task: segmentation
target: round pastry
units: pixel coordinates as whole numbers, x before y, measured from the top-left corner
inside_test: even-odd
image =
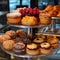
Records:
[[[8,31],[4,34],[7,35],[8,35],[12,38],[16,38],[16,34],[15,31],[11,30],[9,31]]]
[[[8,35],[0,35],[0,43],[2,43],[7,40],[11,39],[12,38]]]
[[[35,38],[33,41],[34,43],[39,44],[45,41],[43,38]]]
[[[13,24],[20,24],[21,20],[21,16],[20,18],[21,14],[19,13],[9,13],[5,16],[7,16],[7,19],[8,23]]]
[[[21,23],[24,25],[36,25],[37,23],[37,18],[33,16],[26,16],[22,18]]]
[[[52,5],[48,5],[45,9],[46,11],[50,11],[53,10],[53,6]]]
[[[52,48],[50,44],[46,42],[42,43],[40,45],[40,51],[42,54],[46,54],[47,55],[52,53]]]
[[[32,44],[27,44],[26,51],[27,54],[32,55],[38,55],[39,53],[39,48],[37,44],[31,43]]]
[[[17,36],[21,37],[19,38],[23,38],[27,37],[27,33],[25,31],[21,30],[17,30],[16,32]]]
[[[4,41],[3,44],[3,48],[7,50],[12,50],[14,46],[15,42],[12,40],[6,40],[8,41]]]
[[[40,24],[45,25],[47,25],[51,23],[51,17],[48,13],[44,12],[39,14]]]
[[[25,52],[25,44],[22,42],[17,42],[14,46],[13,51],[14,53],[19,54],[24,54]]]
[[[51,44],[52,48],[58,48],[59,44],[58,39],[55,37],[56,38],[52,37],[48,39],[47,42],[49,42]]]

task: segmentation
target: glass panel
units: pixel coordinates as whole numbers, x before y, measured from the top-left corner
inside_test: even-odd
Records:
[[[30,0],[22,0],[22,5],[28,5],[29,8],[30,6]]]
[[[20,0],[9,0],[9,5],[10,11],[15,10],[17,5],[20,5]]]

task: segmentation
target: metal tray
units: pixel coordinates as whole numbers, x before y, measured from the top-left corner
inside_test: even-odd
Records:
[[[9,26],[17,27],[22,28],[39,28],[49,26],[51,24],[47,25],[36,25],[32,26],[20,25],[13,25],[8,23]]]
[[[59,43],[59,48],[55,49],[53,49],[52,54],[47,55],[39,54],[41,55],[32,56],[27,54],[21,55],[22,54],[18,55],[16,54],[12,51],[8,51],[4,49],[2,45],[1,46],[2,50],[8,54],[12,56],[20,57],[25,58],[38,58],[48,56],[52,55],[56,55],[60,48],[60,44]]]
[[[60,17],[50,17],[55,20],[59,20],[60,18]]]

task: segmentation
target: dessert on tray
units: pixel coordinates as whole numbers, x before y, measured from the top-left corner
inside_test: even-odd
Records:
[[[52,48],[50,44],[46,42],[44,42],[40,44],[40,51],[42,54],[46,54],[47,55],[52,53]]]
[[[27,44],[26,51],[27,54],[32,55],[38,55],[40,53],[39,48],[37,44],[31,43],[32,44]]]
[[[7,40],[3,42],[3,45],[4,49],[8,50],[12,50],[14,46],[15,42],[16,41],[11,40]]]
[[[22,42],[17,42],[14,46],[13,48],[13,52],[17,54],[24,54],[25,52],[25,44]]]
[[[14,54],[21,55],[23,54],[24,55],[24,54],[33,55],[35,56],[35,55],[41,55],[42,53],[43,55],[47,55],[52,53],[54,53],[52,52],[53,51],[53,49],[57,49],[59,47],[59,41],[58,38],[55,35],[42,35],[42,34],[37,36],[35,36],[35,38],[33,39],[30,38],[29,36],[26,37],[26,36],[24,36],[26,32],[23,31],[23,30],[17,30],[17,31],[14,31],[16,35],[14,39],[9,34],[6,34],[7,32],[10,33],[10,31],[12,31],[11,29],[10,31],[7,31],[5,34],[2,35],[0,35],[0,39],[1,39],[0,42],[2,44],[2,46],[6,51],[12,51]],[[21,38],[20,34],[22,34],[22,37],[24,37],[24,38]],[[21,33],[18,34],[18,32],[21,32]],[[5,37],[4,35],[6,35]],[[3,40],[5,38],[5,40]],[[14,36],[14,35],[11,35]],[[34,37],[34,36],[31,36]],[[21,31],[22,31],[22,32]],[[23,33],[22,32],[23,32]],[[9,37],[8,37],[9,36]],[[6,38],[7,37],[7,38]]]
[[[20,24],[21,20],[21,16],[20,18],[21,14],[19,13],[9,13],[5,16],[7,16],[7,19],[8,23],[13,24]]]

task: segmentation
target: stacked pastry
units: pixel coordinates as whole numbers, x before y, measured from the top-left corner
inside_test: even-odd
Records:
[[[16,32],[12,30],[9,31],[7,31],[4,35],[0,35],[0,43],[2,43],[4,49],[10,51],[10,50],[14,52],[14,53],[18,55],[22,54],[26,54],[26,53],[30,55],[36,55],[45,54],[46,55],[51,54],[53,49],[57,49],[59,46],[59,42],[57,37],[53,35],[52,36],[50,35],[39,35],[37,36],[32,40],[28,38],[27,40],[27,33],[22,30],[17,30]],[[17,40],[18,36],[20,38],[19,41],[17,41],[18,39]],[[22,40],[20,40],[21,38]],[[24,38],[25,39],[23,39],[23,38]]]
[[[15,24],[21,25],[19,24],[26,25],[37,25],[38,23],[39,11],[40,10],[36,7],[34,8],[19,8],[15,10],[14,10],[10,13],[9,13],[5,16],[7,16],[7,19],[8,23],[13,24],[17,25]]]

